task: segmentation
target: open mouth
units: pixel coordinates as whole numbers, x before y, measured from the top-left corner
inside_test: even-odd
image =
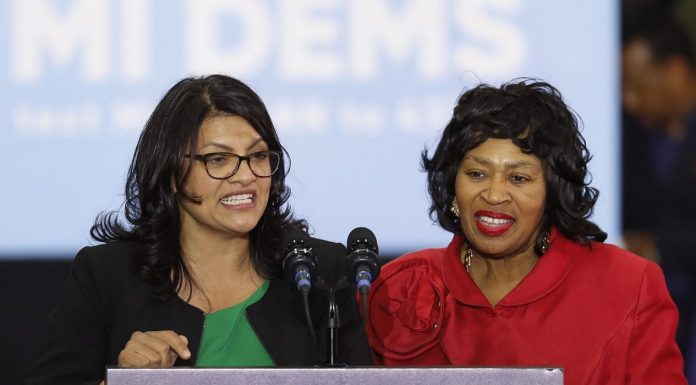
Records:
[[[228,195],[221,199],[220,201],[223,205],[228,206],[234,207],[244,205],[253,204],[254,194],[248,193],[244,193],[242,194]]]
[[[491,236],[500,236],[509,230],[513,225],[515,221],[513,217],[506,214],[484,210],[480,210],[475,213],[476,224],[478,228],[484,235]]]

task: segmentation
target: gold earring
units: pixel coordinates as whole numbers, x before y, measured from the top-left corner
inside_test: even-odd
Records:
[[[458,202],[456,197],[454,197],[451,204],[450,209],[450,210],[458,219],[460,216],[460,210],[458,206]]]
[[[473,253],[472,249],[468,246],[466,248],[464,257],[462,258],[462,262],[465,267],[466,271],[469,272],[470,270]]]
[[[545,254],[549,247],[550,239],[550,232],[546,232],[542,238],[541,247],[542,256],[544,254]]]

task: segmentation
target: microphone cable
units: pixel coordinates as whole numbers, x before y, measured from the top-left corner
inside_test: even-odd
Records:
[[[317,363],[320,364],[322,361],[318,342],[314,328],[309,305],[309,300],[308,298],[309,294],[309,290],[302,290],[302,295],[304,307],[304,311],[308,330],[316,352]]]

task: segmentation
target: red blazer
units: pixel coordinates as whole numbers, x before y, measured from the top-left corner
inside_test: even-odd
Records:
[[[388,366],[454,365],[459,366],[536,366],[563,367],[566,385],[659,384],[687,384],[683,371],[683,360],[675,341],[678,312],[668,293],[661,270],[658,266],[613,245],[593,242],[590,248],[576,243],[553,231],[549,248],[526,277],[493,308],[460,263],[461,237],[455,236],[447,249],[429,249],[407,254],[385,265],[371,292],[367,333],[377,361]]]

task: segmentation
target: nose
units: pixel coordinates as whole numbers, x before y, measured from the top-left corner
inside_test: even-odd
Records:
[[[248,185],[252,183],[256,180],[256,177],[251,170],[248,161],[241,161],[239,167],[234,175],[227,179],[228,182],[233,183],[237,182],[243,185]]]
[[[490,179],[487,189],[482,193],[483,197],[486,202],[492,205],[496,205],[504,203],[509,200],[509,194],[507,182],[504,177],[497,177]]]

